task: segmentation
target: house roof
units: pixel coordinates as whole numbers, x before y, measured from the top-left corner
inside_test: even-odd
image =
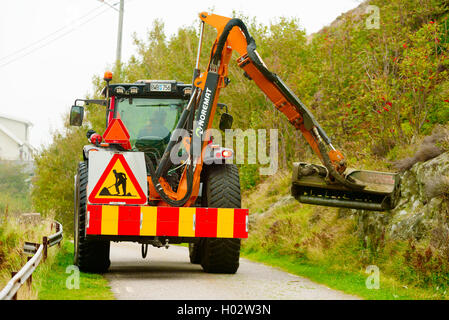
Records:
[[[7,135],[7,136],[15,142],[20,146],[26,145],[29,148],[34,151],[35,150],[36,150],[32,145],[25,141],[23,141],[17,137],[17,136],[4,126],[0,124],[0,131]]]
[[[0,118],[3,118],[11,120],[22,123],[26,124],[28,126],[33,126],[33,124],[29,121],[23,118],[18,117],[14,116],[7,115],[2,113],[0,113]]]
[[[20,145],[23,145],[24,143],[25,142],[20,139],[8,129],[4,126],[0,124],[0,131],[1,131],[5,134],[15,142]]]

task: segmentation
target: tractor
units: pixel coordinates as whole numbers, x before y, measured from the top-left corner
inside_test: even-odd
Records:
[[[221,113],[219,129],[224,130],[232,127],[232,117],[227,111],[228,107],[218,102],[220,91],[229,84],[228,65],[234,50],[240,54],[237,63],[247,78],[257,85],[296,129],[300,131],[323,164],[294,163],[291,193],[298,201],[309,204],[379,211],[389,210],[395,206],[398,196],[399,176],[394,173],[349,169],[343,154],[332,145],[331,140],[308,109],[282,80],[268,69],[256,50],[256,45],[243,21],[204,12],[199,14],[201,21],[197,58],[191,84],[186,84],[173,80],[141,80],[134,83],[111,83],[112,73],[106,72],[104,78],[106,85],[102,93],[105,100],[76,99],[70,113],[70,124],[81,126],[85,108],[79,104],[99,104],[105,107],[106,131],[101,135],[89,129],[87,136],[90,144],[83,147],[83,161],[79,163],[75,181],[74,235],[75,263],[82,271],[105,272],[109,267],[110,241],[134,241],[142,244],[142,257],[146,256],[149,245],[161,247],[179,243],[189,243],[190,262],[201,265],[205,273],[234,273],[238,270],[241,240],[248,237],[248,209],[241,209],[241,197],[238,168],[233,162],[234,151],[214,143],[211,129],[215,115]],[[201,73],[199,66],[205,23],[217,29],[217,37],[212,47],[207,69]]]

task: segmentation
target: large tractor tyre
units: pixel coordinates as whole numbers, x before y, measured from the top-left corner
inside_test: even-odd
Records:
[[[203,189],[205,193],[203,196],[203,205],[207,207],[216,208],[241,208],[241,195],[238,168],[232,164],[224,164],[222,165],[214,165],[206,168],[206,174],[203,183]],[[204,271],[208,273],[216,273],[235,274],[239,266],[240,248],[240,239],[216,238],[207,238],[203,240],[201,255],[201,265]]]
[[[87,162],[79,162],[78,172],[75,179],[75,203],[74,226],[74,264],[78,266],[82,272],[103,273],[107,271],[110,265],[109,253],[110,253],[110,241],[87,240],[85,237],[86,213],[87,195],[88,167]]]
[[[203,245],[202,240],[198,240],[200,241],[193,243],[189,243],[189,254],[190,262],[193,264],[199,264],[201,263],[202,249],[203,248],[202,243]]]

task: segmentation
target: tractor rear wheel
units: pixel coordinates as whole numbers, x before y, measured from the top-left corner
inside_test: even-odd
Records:
[[[75,191],[74,226],[74,264],[78,266],[82,272],[103,273],[107,271],[110,265],[109,255],[110,249],[110,241],[88,240],[85,237],[86,214],[87,200],[88,165],[87,162],[79,162],[78,171],[75,180]]]
[[[200,264],[201,262],[202,244],[202,240],[200,240],[194,243],[189,243],[189,254],[190,262],[193,264]]]
[[[239,176],[237,165],[231,164],[223,164],[221,165],[215,165],[206,167],[205,181],[203,181],[203,205],[212,208],[241,208],[241,198]],[[207,238],[203,240],[201,254],[201,265],[204,271],[208,273],[221,273],[232,274],[236,272],[239,266],[240,248],[240,239],[224,238]]]

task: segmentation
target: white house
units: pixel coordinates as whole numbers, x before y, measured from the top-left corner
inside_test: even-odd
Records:
[[[0,115],[0,160],[27,161],[31,161],[33,160],[32,156],[36,149],[29,143],[29,129],[32,125],[32,123],[26,120],[1,114]]]

